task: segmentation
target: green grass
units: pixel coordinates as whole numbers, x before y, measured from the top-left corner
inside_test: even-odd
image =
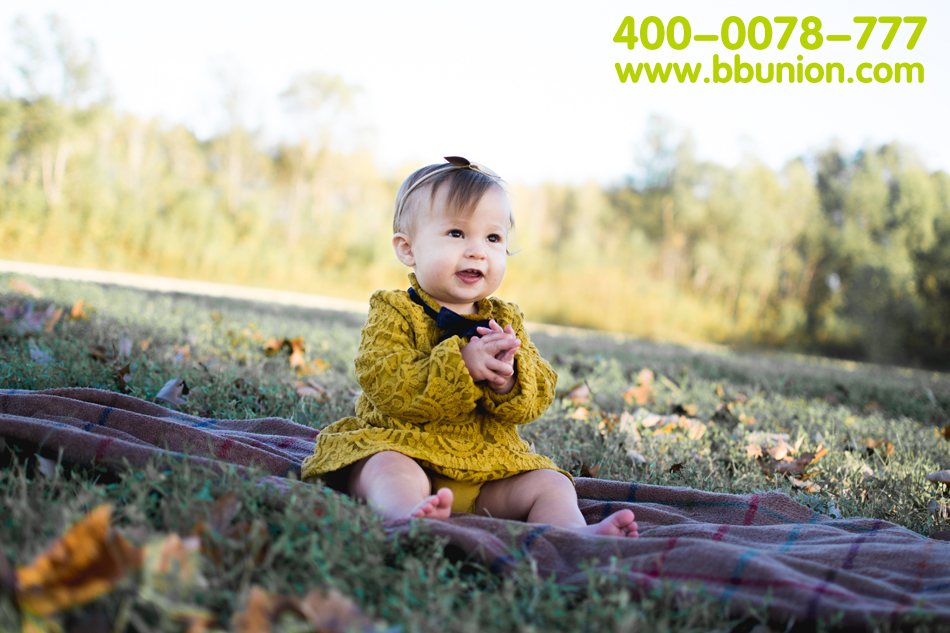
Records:
[[[927,535],[950,528],[943,493],[923,476],[950,467],[950,448],[940,432],[950,421],[950,375],[783,355],[757,355],[714,348],[700,349],[577,333],[555,335],[539,333],[532,338],[558,372],[561,390],[585,381],[592,394],[587,421],[572,417],[578,406],[562,398],[536,422],[523,428],[524,437],[564,469],[579,475],[582,466],[600,467],[598,477],[735,493],[780,489],[824,513],[886,519]],[[295,485],[280,505],[268,491],[236,477],[222,477],[183,465],[163,475],[138,471],[117,474],[62,465],[52,477],[41,473],[32,447],[7,442],[0,454],[0,546],[16,565],[28,562],[75,521],[104,500],[114,504],[116,525],[136,544],[169,532],[188,533],[199,518],[209,516],[213,501],[234,490],[242,504],[236,523],[259,521],[266,537],[250,539],[220,537],[221,564],[202,567],[208,584],[188,596],[191,604],[212,611],[220,629],[227,629],[254,584],[293,597],[317,587],[336,587],[375,619],[406,631],[550,631],[728,630],[735,625],[713,603],[676,607],[672,587],[633,604],[619,579],[590,574],[587,587],[563,588],[536,574],[527,560],[504,578],[442,553],[442,544],[422,532],[400,540],[386,539],[382,524],[365,506],[317,486]],[[90,320],[61,319],[51,332],[18,333],[14,326],[0,327],[0,388],[27,389],[79,386],[118,390],[116,367],[129,362],[128,393],[151,400],[168,379],[183,376],[191,390],[185,412],[222,418],[280,416],[319,428],[354,411],[353,363],[362,319],[353,315],[26,278],[44,294],[36,299],[8,290],[12,276],[0,274],[0,308],[32,300],[39,311],[51,305],[67,308],[82,297]],[[639,446],[630,437],[597,425],[638,409],[622,397],[644,367],[656,373],[654,402],[645,406],[660,415],[691,406],[708,428],[698,440],[674,433],[655,437],[645,429]],[[63,622],[78,631],[97,617],[113,623],[121,613],[130,630],[185,630],[163,606],[146,600],[129,581],[115,592],[66,614]],[[751,432],[788,433],[791,442],[803,437],[800,451],[827,448],[809,481],[818,487],[807,492],[782,476],[770,476],[744,451]],[[329,392],[326,402],[299,396],[286,352],[267,357],[261,348],[269,338],[305,337],[308,363],[320,359],[325,369],[309,377]],[[131,358],[118,363],[94,359],[89,349],[115,355],[123,338],[133,341]],[[894,451],[868,450],[868,440],[890,442]],[[10,612],[0,600],[0,630],[10,623]],[[635,464],[627,453],[634,447],[647,461]],[[300,630],[289,618],[277,630]]]

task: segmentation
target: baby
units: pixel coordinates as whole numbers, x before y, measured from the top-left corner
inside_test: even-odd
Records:
[[[446,157],[447,163],[427,166],[412,173],[400,187],[395,204],[393,245],[398,259],[413,270],[408,291],[378,291],[374,293],[355,364],[357,379],[364,391],[356,403],[356,415],[333,423],[319,434],[314,454],[303,463],[304,478],[323,477],[330,485],[365,500],[388,521],[414,517],[445,519],[454,511],[559,526],[591,534],[625,537],[638,536],[634,513],[623,509],[590,526],[580,513],[572,479],[549,459],[532,452],[515,427],[536,419],[554,400],[556,375],[529,340],[523,328],[523,315],[516,305],[491,296],[502,282],[506,268],[508,233],[513,221],[508,199],[497,174],[461,157]]]

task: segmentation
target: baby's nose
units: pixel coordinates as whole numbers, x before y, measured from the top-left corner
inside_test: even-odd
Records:
[[[472,241],[467,245],[466,254],[468,257],[475,258],[485,258],[485,251],[484,247],[482,243],[477,241]]]

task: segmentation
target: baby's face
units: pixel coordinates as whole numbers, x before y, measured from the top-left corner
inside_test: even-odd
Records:
[[[483,196],[470,217],[454,216],[446,212],[447,187],[440,188],[435,198],[431,211],[418,217],[411,235],[406,235],[408,257],[404,257],[397,243],[397,253],[402,261],[413,268],[420,286],[441,305],[460,314],[473,314],[477,311],[474,303],[492,294],[499,286],[505,273],[507,253],[507,236],[511,213],[507,197],[500,187],[493,186]]]

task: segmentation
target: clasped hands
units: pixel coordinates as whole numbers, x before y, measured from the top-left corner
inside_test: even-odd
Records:
[[[477,328],[478,336],[472,336],[469,342],[461,350],[463,361],[474,381],[487,381],[492,390],[500,394],[508,394],[515,385],[515,376],[514,357],[521,344],[512,327],[508,324],[504,329],[492,318],[488,328],[482,327]]]

